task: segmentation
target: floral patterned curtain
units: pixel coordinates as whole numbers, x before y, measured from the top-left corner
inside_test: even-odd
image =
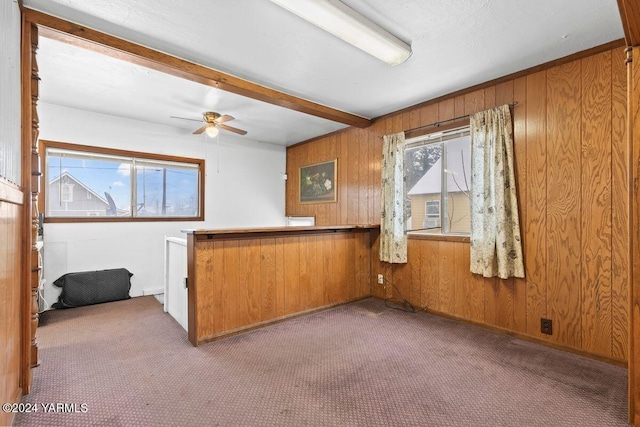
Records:
[[[515,180],[511,115],[508,104],[472,115],[470,119],[472,154],[472,173],[471,262],[470,269],[472,273],[481,274],[485,277],[499,277],[503,279],[511,277],[524,277],[524,271]]]
[[[404,146],[405,140],[403,132],[384,136],[382,164],[382,203],[380,249],[380,261],[392,263],[407,263],[407,238],[405,228],[406,216],[404,207],[405,191],[404,156]]]

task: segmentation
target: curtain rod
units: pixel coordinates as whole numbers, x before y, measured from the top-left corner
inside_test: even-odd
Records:
[[[406,130],[402,131],[406,133],[430,127],[436,127],[441,125],[442,124],[470,117],[472,115],[470,114],[469,114],[457,117],[440,121],[437,121],[429,124]],[[515,107],[518,103],[518,101],[515,101],[515,102],[508,104],[511,107]],[[380,136],[377,138],[381,139],[384,137]]]

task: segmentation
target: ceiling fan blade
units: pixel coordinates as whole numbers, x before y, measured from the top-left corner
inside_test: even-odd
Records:
[[[229,125],[219,124],[218,127],[222,129],[242,135],[243,135],[247,134],[247,132],[243,130],[228,126]]]
[[[198,120],[194,119],[187,118],[174,116],[170,116],[170,118],[185,120],[193,121],[198,122],[203,122],[203,120],[201,119]]]
[[[205,125],[193,132],[193,134],[201,134],[205,131],[208,126],[209,125]]]
[[[229,115],[224,115],[215,120],[217,124],[218,123],[223,123],[229,121],[234,120],[234,117],[233,117]]]

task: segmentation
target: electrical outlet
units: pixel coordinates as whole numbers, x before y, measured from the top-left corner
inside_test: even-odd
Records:
[[[384,284],[384,278],[383,274],[378,274],[378,284]]]
[[[541,333],[545,334],[552,335],[552,321],[551,319],[541,318]]]

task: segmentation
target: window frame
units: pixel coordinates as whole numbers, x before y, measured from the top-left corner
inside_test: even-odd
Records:
[[[184,222],[199,221],[204,221],[205,209],[205,159],[200,159],[175,156],[162,154],[149,153],[111,148],[89,146],[71,143],[47,140],[40,140],[39,144],[41,164],[40,163],[42,181],[38,203],[38,210],[45,214],[44,223],[70,223],[93,222],[169,222],[180,221]],[[129,157],[133,159],[192,164],[197,166],[199,171],[198,184],[199,208],[197,216],[138,216],[114,217],[108,216],[48,217],[46,211],[47,188],[49,180],[47,166],[47,152],[49,148],[87,153],[92,154],[112,156]]]
[[[434,144],[441,144],[447,141],[435,141],[435,139],[445,136],[458,134],[468,132],[470,136],[470,121],[467,119],[457,121],[448,126],[438,127],[431,128],[425,132],[415,133],[405,140],[404,151],[425,145]],[[448,231],[444,233],[440,227],[439,231],[431,230],[424,230],[406,231],[407,237],[412,239],[469,242],[470,240],[470,232],[454,232]],[[440,200],[440,212],[439,219],[441,226],[445,218],[443,218],[443,212],[447,212],[447,197],[442,190],[443,183],[441,183]],[[442,158],[446,165],[446,152],[442,152]],[[426,203],[429,201],[425,201],[425,219],[427,218]],[[434,139],[434,142],[428,142],[429,139]],[[444,171],[443,176],[442,182],[444,182]],[[442,166],[443,170],[445,166]]]

